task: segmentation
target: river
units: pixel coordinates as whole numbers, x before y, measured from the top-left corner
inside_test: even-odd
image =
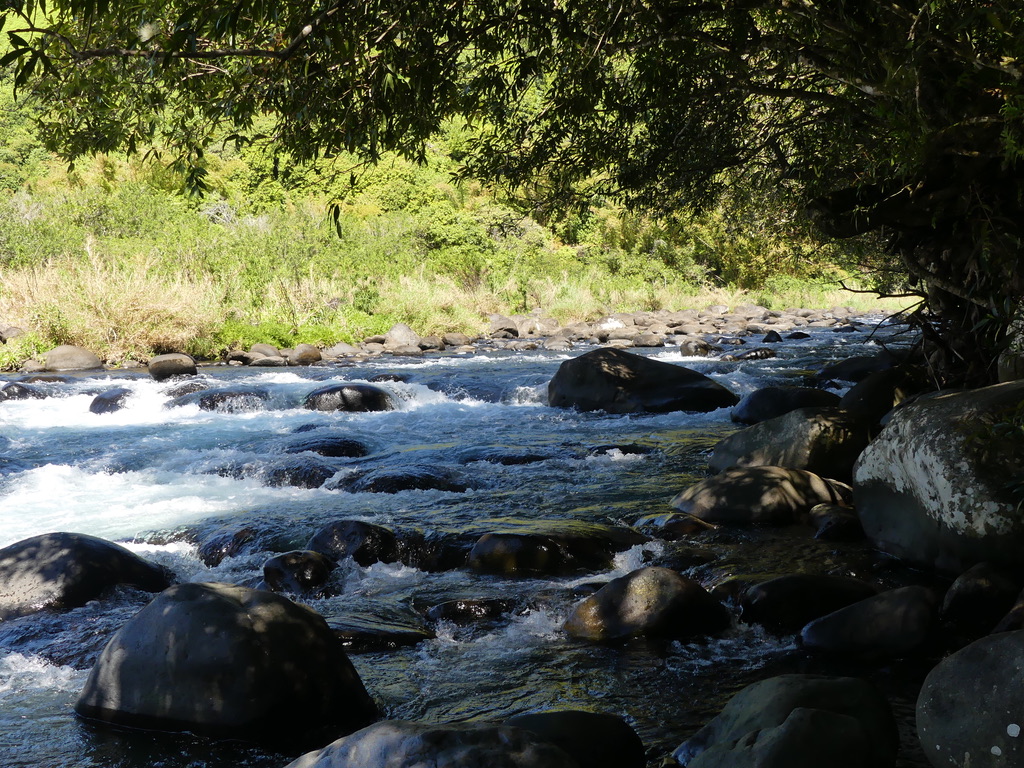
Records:
[[[109,538],[171,569],[179,580],[255,583],[270,553],[301,547],[313,532],[332,519],[354,518],[425,536],[475,535],[577,521],[631,525],[645,514],[669,511],[668,499],[705,475],[707,454],[717,440],[736,429],[726,408],[709,414],[613,415],[553,409],[546,406],[546,385],[561,362],[588,349],[581,346],[569,353],[485,351],[410,359],[383,357],[351,365],[279,369],[203,368],[199,378],[214,385],[257,387],[267,395],[260,408],[206,412],[195,405],[167,408],[172,383],[157,383],[142,373],[82,374],[39,386],[49,397],[0,403],[0,547],[49,531],[74,531]],[[494,720],[547,708],[582,708],[623,714],[643,738],[653,767],[710,717],[744,684],[785,671],[851,670],[807,656],[791,636],[777,637],[738,622],[722,637],[691,643],[594,646],[572,640],[560,630],[581,586],[625,573],[666,554],[674,545],[654,539],[617,555],[613,570],[551,578],[504,578],[455,569],[434,573],[399,564],[343,565],[331,576],[336,595],[305,600],[331,621],[373,616],[427,629],[436,636],[412,646],[350,654],[366,686],[389,717],[433,721]],[[12,768],[269,767],[284,766],[290,758],[247,745],[96,727],[75,717],[72,708],[89,668],[110,635],[152,596],[121,588],[114,594],[63,614],[40,614],[0,623],[0,764]],[[723,529],[692,541],[714,557],[687,570],[707,587],[727,590],[730,580],[767,578],[791,571],[843,573],[891,586],[909,578],[897,564],[864,546],[818,542],[808,528]],[[796,383],[828,361],[879,351],[866,331],[851,334],[819,329],[809,339],[776,344],[777,358],[739,362],[683,357],[670,346],[642,353],[706,373],[739,395],[767,385]],[[351,436],[371,448],[363,459],[330,459],[337,473],[320,488],[267,485],[288,441],[310,429]],[[327,383],[380,379],[401,405],[395,411],[361,414],[312,412],[299,407],[304,394]],[[454,478],[466,491],[347,492],[344,479],[359,470],[424,466]],[[501,618],[467,624],[426,621],[423,609],[454,597],[502,597],[513,605]],[[922,670],[897,666],[851,669],[871,676],[887,691],[903,722],[905,743],[911,741],[909,712]],[[258,529],[257,545],[210,568],[199,559],[195,542],[228,525]],[[131,390],[123,410],[97,415],[88,410],[95,395],[116,385]],[[910,744],[900,765],[924,765]]]

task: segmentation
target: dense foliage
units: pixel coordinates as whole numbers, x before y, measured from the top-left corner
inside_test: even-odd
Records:
[[[160,0],[27,0],[4,14],[19,86],[38,97],[46,142],[72,158],[88,152],[159,147],[173,158],[191,186],[202,187],[210,146],[228,134],[241,145],[258,133],[271,137],[282,159],[312,160],[326,156],[378,160],[386,148],[422,161],[430,138],[454,116],[475,126],[459,154],[465,174],[506,180],[537,205],[541,222],[549,220],[542,201],[566,205],[610,193],[639,208],[673,214],[685,207],[709,208],[736,184],[771,191],[785,206],[806,203],[826,232],[841,237],[879,230],[889,239],[897,275],[917,281],[941,319],[930,332],[937,369],[987,380],[1024,287],[1016,266],[1024,215],[1019,171],[1024,137],[1024,16],[1014,2],[954,0],[869,0],[865,2],[794,0],[579,2],[489,0],[397,3],[381,0],[354,3],[245,0],[199,4]]]

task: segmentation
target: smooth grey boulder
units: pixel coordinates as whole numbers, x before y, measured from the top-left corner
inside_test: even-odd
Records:
[[[367,384],[336,384],[319,388],[309,393],[304,400],[303,405],[306,409],[322,411],[376,412],[394,410],[395,405],[390,395],[383,389]]]
[[[629,724],[619,716],[607,713],[572,710],[547,711],[515,716],[505,721],[504,725],[524,729],[559,747],[572,757],[581,768],[646,768],[646,759],[644,746],[640,738]]]
[[[384,335],[384,346],[387,351],[392,351],[398,348],[409,347],[414,347],[418,349],[420,341],[420,336],[412,330],[411,326],[401,323],[392,326],[388,332]]]
[[[899,742],[897,725],[886,698],[869,682],[858,678],[790,674],[769,678],[748,686],[735,695],[715,718],[673,752],[673,756],[680,764],[689,768],[704,768],[733,766],[745,768],[822,768],[833,765],[854,768],[883,768],[894,765]],[[814,734],[816,729],[837,736],[833,751]],[[848,721],[808,715],[812,710],[853,719],[861,727],[857,730]],[[843,752],[852,748],[859,757],[867,750],[867,759],[860,762],[843,762]],[[804,710],[795,721],[781,731],[777,731],[799,710]],[[812,742],[806,751],[801,745],[801,736]],[[770,759],[758,760],[759,752]]]
[[[322,358],[322,353],[318,348],[312,345],[303,343],[296,345],[287,359],[289,365],[298,366],[308,366],[321,362]]]
[[[974,642],[940,661],[926,677],[916,704],[917,733],[924,753],[933,766],[957,768],[1006,768],[1024,764],[1024,630],[989,635]]]
[[[163,591],[170,583],[168,575],[161,567],[150,563],[117,544],[86,534],[59,532],[32,537],[0,549],[0,620],[45,610],[66,610],[80,606],[98,597],[106,590],[118,584],[128,584],[150,592]]]
[[[1024,516],[1018,511],[1016,501],[1006,489],[1008,479],[1021,476],[1021,456],[1007,450],[1003,440],[987,433],[988,426],[1019,407],[1024,398],[1024,380],[969,391],[941,394],[899,408],[882,431],[860,456],[854,471],[854,500],[866,535],[880,549],[915,564],[958,574],[980,561],[999,567],[1018,568],[1024,544]]]
[[[738,431],[720,441],[714,448],[709,464],[712,471],[719,472],[729,467],[774,466],[805,470],[823,476],[847,482],[851,480],[854,463],[871,440],[871,428],[869,423],[838,408],[826,407],[811,407],[797,409]]]
[[[240,386],[200,390],[175,397],[165,403],[164,408],[172,408],[195,405],[201,410],[225,413],[247,413],[263,410],[270,394],[262,388]]]
[[[322,748],[306,754],[288,764],[288,768],[582,768],[561,749],[526,730],[507,726],[467,723],[437,725],[397,720],[391,720],[374,724]]]
[[[165,590],[113,635],[91,671],[74,709],[83,717],[118,725],[168,731],[187,731],[218,738],[242,739],[288,750],[303,750],[366,726],[378,717],[378,711],[332,631],[317,613],[274,593],[225,584],[187,583]]]
[[[72,345],[61,345],[40,355],[44,371],[58,371],[89,370],[98,369],[103,367],[102,361],[92,352],[81,347]]]
[[[170,353],[156,356],[149,360],[147,367],[150,376],[157,381],[163,381],[174,376],[189,376],[196,375],[197,371],[196,361],[191,356],[180,353]]]
[[[782,415],[798,408],[837,406],[841,400],[838,395],[821,389],[797,386],[771,386],[756,390],[743,397],[732,410],[731,417],[733,421],[748,424],[755,424]]]
[[[902,655],[918,648],[928,639],[934,626],[937,612],[937,597],[932,590],[921,586],[908,586],[887,591],[864,599],[808,623],[801,632],[800,639],[804,647],[813,650],[866,658],[882,658]]]
[[[829,481],[807,471],[771,466],[741,468],[731,468],[689,487],[671,500],[670,505],[680,511],[712,523],[763,523],[790,524],[818,504],[843,501],[844,490],[841,484]]]
[[[612,413],[691,411],[705,412],[734,405],[738,399],[736,395],[704,375],[683,367],[655,360],[618,349],[602,348],[563,362],[548,386],[548,404],[555,407],[573,407],[583,411],[602,410]]]
[[[637,570],[609,582],[596,592],[577,604],[564,625],[565,631],[575,638],[598,642],[611,641],[640,636],[672,640],[713,634],[730,627],[731,619],[727,610],[698,583],[667,568],[649,567]]]

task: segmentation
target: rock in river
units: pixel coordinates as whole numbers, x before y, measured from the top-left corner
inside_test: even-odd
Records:
[[[339,643],[320,615],[273,593],[224,584],[186,583],[167,589],[113,635],[90,673],[74,709],[83,717],[125,726],[197,733],[214,737],[255,741],[280,749],[305,750],[365,726],[376,719],[379,713]]]
[[[127,584],[149,591],[161,591],[169,585],[168,575],[163,569],[142,559],[119,545],[85,534],[61,532],[46,534],[23,540],[0,550],[0,620],[45,609],[65,610],[83,605],[114,585]]]
[[[705,412],[734,405],[738,400],[737,396],[706,376],[690,369],[612,348],[602,348],[563,362],[548,386],[548,404],[557,407],[574,407],[584,411],[603,410],[611,413],[693,411]]]

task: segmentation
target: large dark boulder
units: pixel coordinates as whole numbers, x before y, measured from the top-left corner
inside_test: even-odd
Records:
[[[615,554],[647,540],[646,536],[628,528],[597,523],[545,521],[537,521],[519,526],[520,530],[498,531],[485,534],[476,541],[467,558],[467,564],[473,570],[493,574],[516,575],[545,573],[551,575],[582,570],[608,569]]]
[[[1007,490],[1007,480],[1024,475],[1024,458],[991,431],[990,425],[1004,419],[1024,401],[1024,381],[924,398],[897,410],[879,436],[863,451],[854,471],[854,500],[866,534],[878,548],[916,564],[959,574],[978,561],[1017,569],[1024,546],[1024,515],[1020,514],[1016,500]]]
[[[324,411],[372,412],[394,410],[395,404],[390,395],[383,389],[367,384],[335,384],[319,388],[309,393],[304,400],[304,407],[311,410]]]
[[[165,589],[170,583],[168,575],[162,568],[146,561],[119,545],[85,534],[61,532],[36,536],[0,549],[0,620],[47,609],[66,610],[83,605],[115,585],[126,584],[153,592]]]
[[[887,369],[869,374],[842,396],[839,406],[851,413],[877,424],[895,407],[922,389],[914,375],[900,368]]]
[[[990,635],[974,642],[939,662],[928,675],[921,689],[916,706],[917,730],[922,748],[933,766],[960,768],[1006,768],[1024,764],[1024,630]]]
[[[602,348],[563,362],[548,386],[548,404],[557,407],[574,407],[584,411],[603,410],[612,413],[692,411],[704,412],[734,405],[738,399],[736,395],[704,375],[686,368],[611,348]]]
[[[505,721],[504,725],[528,730],[541,738],[554,744],[571,756],[581,768],[646,768],[645,746],[632,727],[620,717],[609,713],[568,710],[558,711],[547,711],[515,716]]]
[[[841,400],[838,395],[821,389],[796,386],[771,386],[756,390],[743,397],[732,410],[731,417],[733,421],[746,424],[755,424],[784,414],[799,408],[837,406]]]
[[[297,439],[287,444],[284,448],[285,453],[296,453],[309,452],[332,458],[357,458],[365,456],[369,453],[369,448],[359,441],[349,438],[333,435],[315,435],[309,437]]]
[[[422,491],[438,491],[460,493],[465,492],[469,487],[444,469],[426,465],[416,465],[396,468],[385,467],[345,479],[344,489],[354,493],[396,493],[413,490]]]
[[[731,466],[776,466],[803,470],[845,482],[850,481],[854,464],[871,439],[871,424],[838,408],[826,407],[810,407],[797,409],[741,430],[725,438],[716,445],[708,464],[713,471],[719,472]]]
[[[898,362],[894,355],[884,350],[879,355],[853,357],[827,365],[818,371],[815,375],[816,380],[820,382],[842,381],[859,382],[871,374],[876,372],[890,369]]]
[[[81,716],[118,725],[170,731],[187,731],[209,736],[254,741],[279,749],[302,750],[360,728],[375,720],[379,713],[339,643],[320,615],[273,593],[224,584],[188,583],[169,588],[147,605],[111,638],[91,671],[74,709]]]
[[[733,697],[718,716],[675,750],[673,756],[680,764],[689,768],[846,768],[884,768],[893,766],[899,746],[898,728],[885,697],[867,681],[856,678],[792,674],[765,679],[746,687]]]
[[[561,749],[529,731],[513,727],[471,723],[437,725],[404,721],[393,720],[377,723],[315,751],[305,754],[284,768],[556,768],[583,768]]]
[[[937,613],[937,597],[930,589],[920,586],[909,586],[887,591],[864,599],[808,623],[801,632],[800,638],[804,647],[813,650],[869,659],[900,656],[918,648],[928,640],[934,626]]]
[[[16,381],[5,383],[0,389],[0,402],[11,400],[44,399],[47,396],[45,392],[29,384]]]
[[[844,490],[840,484],[828,481],[810,472],[771,466],[731,468],[691,486],[672,499],[671,505],[681,511],[711,523],[767,523],[786,524],[795,522],[817,504],[842,502]]]
[[[598,642],[620,640],[635,636],[672,640],[715,634],[729,627],[732,620],[727,610],[698,583],[666,568],[648,566],[613,580],[577,605],[565,623],[565,630],[573,637]]]

